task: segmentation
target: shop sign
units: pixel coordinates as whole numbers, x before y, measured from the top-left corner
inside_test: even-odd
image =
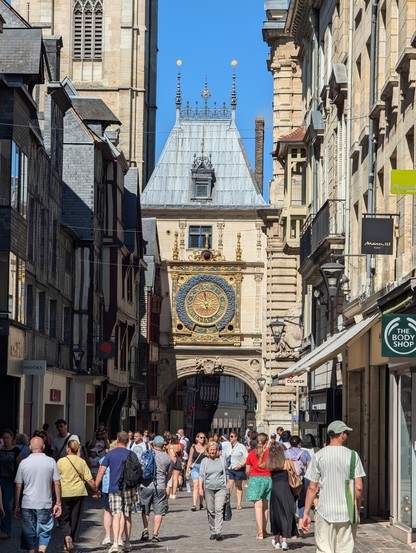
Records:
[[[391,255],[393,252],[393,219],[384,217],[363,217],[362,222],[362,239],[361,254],[380,255]]]
[[[416,194],[416,170],[391,170],[391,194]]]
[[[386,357],[416,357],[416,315],[402,314],[389,314],[387,315],[382,315],[382,355]]]
[[[307,372],[303,372],[305,373],[299,375],[293,376],[289,376],[285,381],[285,385],[288,386],[307,386],[308,384],[308,376]]]
[[[23,367],[22,369],[23,375],[27,376],[31,375],[38,376],[44,376],[46,373],[46,360],[23,360]]]
[[[115,343],[111,341],[99,341],[96,345],[96,353],[97,357],[101,360],[114,358],[115,356],[116,350]]]

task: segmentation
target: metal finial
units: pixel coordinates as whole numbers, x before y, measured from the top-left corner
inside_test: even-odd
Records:
[[[241,233],[237,233],[237,240],[236,257],[236,261],[241,261],[242,257],[241,240]]]
[[[237,105],[237,101],[236,86],[235,82],[236,78],[235,67],[236,67],[238,62],[236,60],[232,60],[231,65],[233,68],[232,83],[231,102],[230,101],[232,110],[235,110]]]
[[[203,97],[205,101],[205,105],[207,105],[207,102],[209,98],[211,95],[211,93],[208,88],[208,80],[206,75],[205,78],[205,83],[204,88],[201,92],[202,99]]]
[[[182,62],[179,58],[176,63],[178,67],[177,81],[176,98],[176,105],[177,109],[181,108],[182,99],[181,94],[181,87],[180,83],[181,75],[180,68],[182,64]]]
[[[174,236],[174,244],[173,248],[172,255],[173,260],[178,260],[179,258],[178,238],[178,231],[175,231]]]

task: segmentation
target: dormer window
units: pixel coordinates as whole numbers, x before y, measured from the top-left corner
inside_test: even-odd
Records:
[[[204,156],[198,157],[194,156],[194,162],[191,170],[192,180],[192,200],[201,201],[210,201],[212,198],[213,188],[215,181],[215,172],[212,166],[211,159],[211,155],[209,158]]]

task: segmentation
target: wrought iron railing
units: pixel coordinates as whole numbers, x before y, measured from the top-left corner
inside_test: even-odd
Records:
[[[300,240],[300,263],[302,264],[317,248],[325,239],[345,236],[345,200],[327,200],[315,216],[307,219],[303,228]]]

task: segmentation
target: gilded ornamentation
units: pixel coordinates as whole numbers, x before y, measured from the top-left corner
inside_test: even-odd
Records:
[[[237,233],[237,240],[236,257],[236,261],[241,261],[242,259],[241,239],[241,233]]]
[[[178,239],[178,231],[175,231],[174,236],[174,243],[172,255],[173,260],[178,260],[179,258]]]

